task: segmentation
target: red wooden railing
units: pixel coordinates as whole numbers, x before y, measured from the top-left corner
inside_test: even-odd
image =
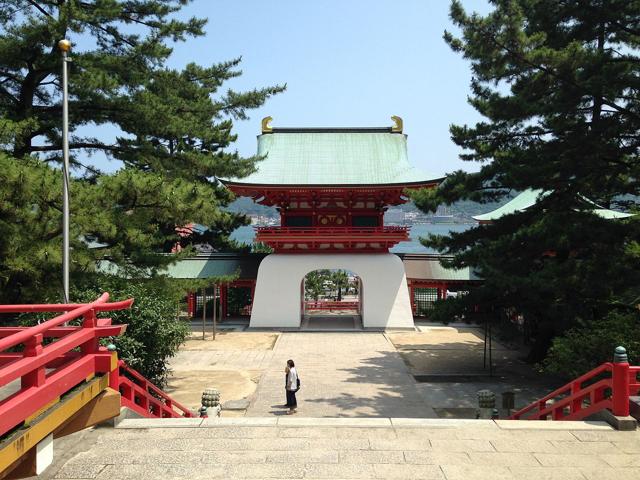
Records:
[[[312,301],[306,301],[305,304],[305,310],[320,310],[324,311],[343,310],[357,310],[359,307],[359,302],[325,301],[320,301],[316,302]]]
[[[362,236],[398,234],[407,235],[410,230],[409,226],[393,226],[371,227],[324,227],[320,226],[314,227],[293,227],[271,226],[266,226],[262,227],[254,227],[254,229],[261,238],[267,238],[271,236],[280,236],[284,235],[293,237],[326,236]]]
[[[187,417],[193,417],[194,415],[190,410],[171,398],[164,392],[149,381],[137,371],[127,365],[124,361],[120,360],[118,364],[117,376],[118,380],[118,388],[121,394],[121,403],[123,407],[126,407],[146,417],[164,418]]]
[[[119,373],[127,368],[120,365],[114,370],[112,361],[115,354],[99,344],[99,338],[121,335],[125,330],[127,325],[112,325],[109,318],[97,318],[97,313],[124,309],[131,307],[133,299],[108,304],[109,294],[105,293],[93,302],[85,304],[0,305],[0,313],[51,312],[65,312],[33,327],[0,327],[0,387],[13,392],[0,400],[0,437],[54,402],[70,390],[92,376],[109,374],[109,386],[117,390],[126,390],[131,380]],[[145,387],[146,401],[137,400],[142,404],[151,406],[146,416],[168,416],[167,409],[156,407],[157,397],[167,406],[167,397],[159,393],[157,387]],[[71,327],[66,324],[77,319],[82,319],[81,325]],[[176,404],[169,401],[169,406],[174,412],[173,416],[181,416],[181,412],[175,412],[171,407]],[[43,345],[44,338],[52,339],[50,343]],[[22,351],[8,351],[18,349],[23,345]],[[136,389],[139,399],[141,393]]]
[[[631,366],[625,361],[609,363],[605,363],[511,415],[508,419],[519,420],[580,420],[608,408],[615,416],[629,416],[629,395],[637,395],[640,390],[640,366]]]

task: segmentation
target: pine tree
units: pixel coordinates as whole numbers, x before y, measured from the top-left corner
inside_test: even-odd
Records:
[[[170,251],[175,244],[208,243],[219,249],[229,245],[228,234],[247,219],[220,209],[231,200],[231,194],[218,184],[216,177],[241,177],[253,171],[256,158],[244,158],[227,148],[237,139],[232,130],[234,119],[247,119],[249,110],[258,107],[285,87],[277,86],[243,92],[221,91],[224,82],[239,75],[240,58],[209,66],[190,64],[180,71],[166,66],[172,52],[171,43],[203,35],[204,19],[178,20],[176,16],[189,0],[127,0],[55,1],[5,0],[0,13],[0,117],[4,119],[0,127],[0,213],[0,301],[13,301],[44,297],[39,288],[59,287],[61,183],[61,57],[56,43],[67,36],[76,41],[70,65],[70,148],[73,170],[71,213],[72,269],[75,274],[94,270],[95,259],[108,255],[114,262],[148,269],[163,266],[173,258],[157,254]],[[104,174],[86,162],[89,155],[101,152],[123,166],[113,175]],[[90,127],[115,126],[121,132],[113,142],[87,133]],[[209,227],[186,238],[176,234],[176,227],[195,223]],[[87,239],[106,248],[89,249]]]
[[[607,221],[595,215],[587,198],[605,207],[636,207],[640,188],[640,163],[638,157],[640,142],[640,55],[640,2],[631,0],[492,0],[493,11],[485,16],[466,13],[459,1],[453,0],[450,13],[454,24],[462,30],[459,38],[445,31],[445,41],[471,63],[472,76],[470,104],[485,118],[473,126],[455,125],[451,127],[452,140],[463,149],[462,159],[480,164],[478,173],[453,172],[439,190],[415,194],[416,204],[426,212],[461,199],[489,202],[531,187],[548,192],[534,207],[462,233],[426,239],[427,244],[455,256],[450,266],[470,265],[480,272],[485,283],[462,300],[453,301],[462,312],[482,311],[493,320],[511,309],[523,314],[537,341],[530,358],[537,361],[544,355],[551,337],[580,322],[593,321],[624,304],[630,288],[639,283],[638,262],[630,260],[629,249],[638,235],[637,221]]]

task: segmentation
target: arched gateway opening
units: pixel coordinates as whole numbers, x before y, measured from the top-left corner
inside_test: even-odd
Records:
[[[301,327],[308,329],[354,329],[362,327],[361,314],[362,282],[359,276],[350,270],[338,269],[320,269],[309,272],[302,280],[301,295]]]
[[[404,267],[401,259],[392,254],[326,254],[271,254],[264,258],[259,267],[250,324],[250,328],[292,328],[299,329],[302,325],[301,319],[302,281],[309,273],[320,269],[333,270],[346,270],[356,272],[361,281],[361,287],[359,291],[360,303],[359,307],[363,328],[383,329],[388,328],[414,328]]]

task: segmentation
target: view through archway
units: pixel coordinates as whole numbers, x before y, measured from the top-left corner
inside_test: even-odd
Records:
[[[308,273],[304,278],[302,284],[302,300],[301,305],[302,327],[314,329],[348,329],[361,328],[362,302],[362,282],[359,276],[351,271],[343,269],[320,269]]]

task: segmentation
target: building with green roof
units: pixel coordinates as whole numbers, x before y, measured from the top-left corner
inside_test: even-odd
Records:
[[[276,252],[262,260],[258,273],[251,315],[251,327],[298,328],[305,313],[305,302],[301,300],[301,285],[309,272],[322,269],[344,269],[354,272],[362,283],[357,311],[365,328],[413,328],[412,307],[403,263],[398,257],[389,253],[389,248],[409,238],[409,226],[384,226],[384,213],[390,205],[398,205],[408,201],[407,190],[436,187],[443,179],[421,171],[410,164],[407,152],[407,137],[403,132],[402,118],[392,117],[394,125],[389,127],[327,128],[275,128],[270,126],[271,116],[262,121],[262,133],[258,137],[258,155],[262,157],[254,173],[244,178],[229,178],[220,180],[237,195],[250,197],[259,204],[277,207],[281,219],[280,226],[256,227],[256,241],[269,245]]]
[[[490,212],[472,217],[482,224],[490,223],[506,215],[512,214],[524,211],[537,203],[549,193],[540,189],[527,189],[502,206]],[[599,206],[590,200],[583,198],[584,202],[589,206],[593,213],[605,219],[623,219],[633,216],[633,214],[621,212],[603,208]]]

